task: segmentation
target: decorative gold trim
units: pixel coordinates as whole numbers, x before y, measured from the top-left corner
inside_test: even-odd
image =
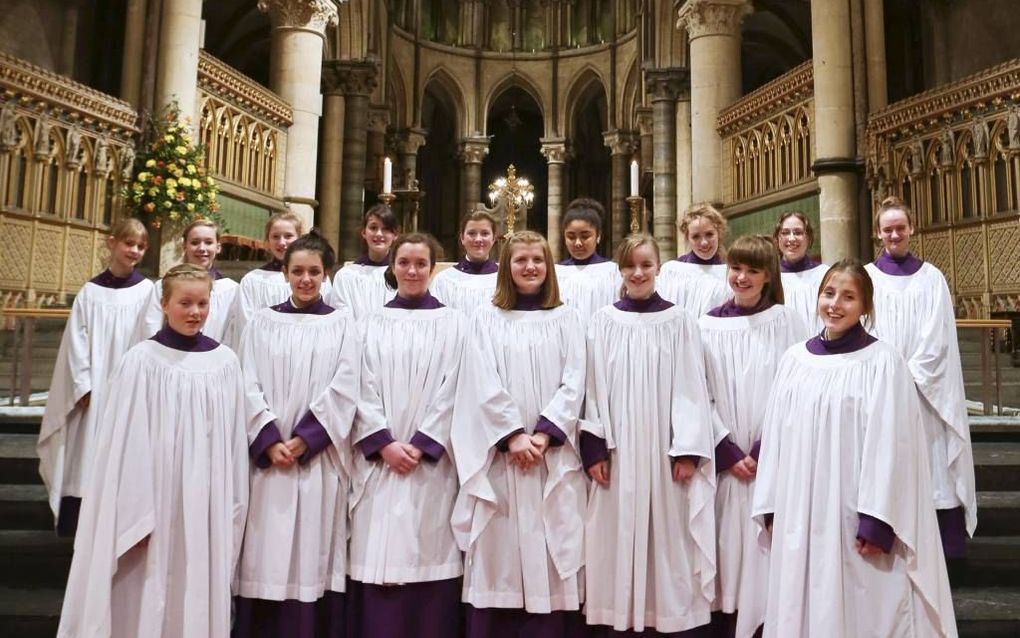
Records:
[[[284,129],[293,124],[293,109],[283,98],[213,56],[203,49],[199,56],[198,79],[198,86],[208,93],[230,103],[245,112],[256,114],[277,126]]]
[[[744,96],[721,111],[717,119],[717,126],[720,136],[724,137],[744,128],[749,127],[765,120],[772,116],[812,97],[814,88],[812,59],[805,62]]]

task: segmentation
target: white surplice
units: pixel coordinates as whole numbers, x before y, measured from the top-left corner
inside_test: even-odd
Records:
[[[238,352],[245,328],[255,314],[261,310],[287,301],[292,293],[290,286],[283,272],[258,268],[250,271],[243,276],[236,291],[224,342]],[[323,299],[329,301],[333,295],[328,275],[323,281],[320,292]]]
[[[702,350],[696,322],[679,306],[652,313],[625,312],[610,305],[597,312],[588,330],[587,394],[582,429],[605,440],[610,451],[610,480],[607,489],[592,483],[585,532],[586,617],[589,624],[612,625],[616,630],[653,628],[660,632],[680,631],[708,624],[714,589],[716,551],[714,506],[715,476],[713,431]],[[689,482],[673,482],[670,456],[700,456],[696,472]]]
[[[876,337],[893,345],[907,361],[921,399],[921,415],[928,438],[936,509],[949,509],[964,506],[967,532],[973,536],[977,521],[974,462],[952,298],[944,275],[930,263],[924,263],[918,272],[909,276],[894,276],[883,273],[871,263],[865,266],[874,284],[875,315],[873,333]]]
[[[464,352],[453,422],[452,442],[462,486],[452,518],[459,545],[465,553],[464,601],[476,607],[523,608],[532,613],[578,609],[582,598],[578,575],[582,562],[586,483],[578,452],[577,421],[585,390],[585,344],[582,324],[575,310],[565,305],[550,310],[508,311],[491,306],[480,308],[472,317],[469,342]],[[526,472],[509,464],[507,454],[496,451],[495,444],[518,428],[532,434],[541,415],[567,436],[564,445],[547,449],[542,463]]]
[[[784,304],[794,309],[812,335],[817,335],[822,329],[822,323],[817,311],[817,301],[819,294],[819,286],[829,266],[824,264],[819,264],[818,266],[799,272],[781,272],[781,279],[784,295]]]
[[[588,322],[597,310],[618,300],[620,296],[622,281],[618,265],[611,261],[580,266],[557,264],[555,268],[561,299],[576,310],[583,322]]]
[[[47,487],[51,510],[57,517],[61,498],[65,496],[81,497],[93,464],[100,427],[99,410],[108,391],[108,377],[115,369],[124,353],[136,342],[136,325],[140,313],[152,290],[152,283],[146,280],[125,288],[110,288],[87,282],[76,296],[59,347],[37,446],[40,463],[40,474]],[[79,400],[90,392],[90,406],[83,409],[75,406]]]
[[[338,270],[334,277],[331,296],[326,301],[336,308],[347,308],[352,312],[355,320],[359,320],[392,300],[397,292],[386,284],[384,277],[386,266],[379,266],[351,263]]]
[[[305,464],[282,468],[251,468],[251,499],[240,567],[238,594],[247,598],[312,602],[322,597],[325,590],[344,593],[346,572],[347,505],[349,492],[347,438],[354,415],[359,377],[360,339],[352,318],[345,309],[323,315],[279,312],[266,308],[255,315],[244,335],[240,352],[249,400],[258,407],[259,417],[250,424],[248,435],[250,445],[268,423],[274,419],[283,442],[291,438],[293,428],[310,408],[328,433],[331,444]]]
[[[84,498],[58,634],[59,638],[156,638],[223,638],[230,633],[231,584],[244,527],[248,488],[248,467],[245,422],[247,411],[240,367],[235,353],[222,346],[206,352],[182,352],[149,340],[131,348],[110,380],[119,391],[102,402],[103,427],[97,443],[96,465]],[[136,547],[147,536],[148,545]]]
[[[235,296],[239,287],[238,283],[231,279],[223,277],[214,281],[212,292],[210,296],[209,313],[201,333],[219,342],[226,342],[226,335]],[[162,308],[162,279],[155,281],[152,292],[138,320],[136,339],[140,341],[151,337],[164,326],[164,314]]]
[[[656,283],[659,294],[665,299],[674,303],[683,308],[695,319],[726,301],[732,294],[726,280],[727,264],[703,265],[672,260],[662,264]]]
[[[717,419],[716,444],[727,436],[746,453],[750,453],[755,442],[760,439],[765,410],[780,359],[788,347],[808,337],[807,330],[795,310],[785,305],[775,305],[766,310],[749,316],[729,317],[703,316],[698,320],[705,357],[708,387]],[[716,503],[717,553],[718,576],[713,609],[729,613],[738,612],[736,634],[738,638],[749,638],[763,621],[769,562],[767,553],[757,543],[757,530],[750,519],[754,482],[745,483],[727,471],[717,477]]]
[[[781,360],[767,408],[754,496],[753,515],[759,524],[762,545],[772,547],[764,637],[769,638],[827,638],[956,636],[952,601],[935,513],[930,501],[931,485],[917,395],[905,363],[892,346],[879,341],[849,354],[813,355],[801,343],[791,347]],[[860,513],[889,524],[896,536],[891,553],[871,558],[860,557],[855,545]],[[765,515],[775,515],[771,534],[764,529]]]
[[[469,316],[479,307],[490,305],[496,289],[497,273],[483,274],[472,274],[463,272],[453,267],[449,267],[434,276],[430,284],[430,290],[435,297],[446,306],[459,309]]]
[[[408,443],[419,430],[446,450],[437,462],[424,457],[410,474],[401,476],[380,460],[367,460],[358,448],[354,450],[351,500],[350,577],[357,581],[374,585],[412,583],[456,578],[463,573],[462,559],[451,528],[451,515],[458,488],[457,474],[451,455],[450,434],[461,353],[466,334],[466,319],[461,312],[450,307],[411,310],[385,307],[363,319],[364,347],[362,362],[362,389],[352,439],[355,443],[386,428],[395,440]]]

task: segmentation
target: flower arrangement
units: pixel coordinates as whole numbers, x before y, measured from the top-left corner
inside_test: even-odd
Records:
[[[204,147],[194,144],[189,131],[189,123],[181,118],[178,104],[173,101],[159,119],[150,119],[148,126],[151,140],[146,149],[135,159],[134,178],[127,191],[127,197],[133,204],[139,216],[146,220],[155,228],[159,228],[165,223],[182,226],[200,218],[211,219],[223,230],[224,226],[217,201],[218,187],[213,178],[206,173]]]

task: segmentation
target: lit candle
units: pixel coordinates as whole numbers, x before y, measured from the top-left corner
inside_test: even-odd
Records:
[[[639,196],[639,166],[637,160],[632,160],[630,167],[630,194],[633,198]]]
[[[384,157],[383,193],[392,193],[392,162],[389,157]]]

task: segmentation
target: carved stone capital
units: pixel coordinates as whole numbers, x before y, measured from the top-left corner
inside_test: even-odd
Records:
[[[652,135],[654,116],[653,109],[650,107],[638,107],[636,110],[635,117],[640,136]]]
[[[258,0],[257,6],[260,12],[269,13],[273,28],[296,29],[301,29],[315,32],[324,37],[327,26],[334,26],[338,24],[338,12],[337,3],[346,0],[278,0]]]
[[[486,137],[474,137],[470,138],[465,138],[462,142],[460,152],[460,158],[467,164],[480,164],[489,151],[489,139]]]
[[[740,36],[740,25],[743,18],[753,12],[753,7],[750,0],[688,0],[679,10],[678,14],[677,29],[687,29],[690,40],[705,36]]]
[[[604,132],[603,133],[604,144],[610,149],[612,155],[632,155],[639,147],[639,137],[632,131],[613,130]]]
[[[426,144],[427,137],[425,129],[411,128],[407,128],[388,134],[387,145],[397,154],[402,155],[416,155],[419,149]]]
[[[376,133],[385,133],[390,121],[390,114],[388,108],[384,106],[372,106],[369,110],[367,127],[369,131]]]
[[[541,145],[540,151],[550,164],[559,163],[564,163],[569,160],[570,154],[567,143],[565,138],[540,138]]]
[[[322,93],[327,94],[341,94],[347,96],[370,96],[378,86],[379,67],[375,61],[350,61],[328,60],[323,63],[322,76]]]
[[[646,69],[645,74],[646,90],[651,97],[652,101],[667,100],[675,101],[682,98],[690,98],[690,75],[688,69],[682,68],[662,68],[660,69]]]

